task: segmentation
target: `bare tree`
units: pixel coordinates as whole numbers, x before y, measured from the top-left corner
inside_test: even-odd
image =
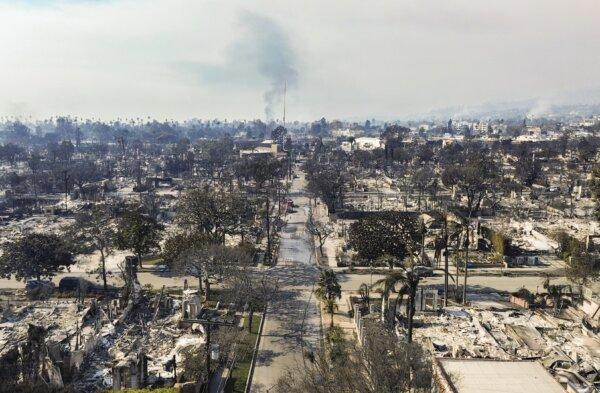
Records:
[[[190,275],[198,279],[200,293],[204,285],[205,300],[210,300],[210,288],[211,280],[216,281],[220,281],[230,276],[235,270],[241,266],[249,263],[249,258],[243,249],[236,247],[230,247],[219,244],[208,244],[204,245],[194,245],[181,253],[179,258],[175,262],[175,271],[180,274]]]
[[[255,184],[255,191],[264,196],[264,220],[267,244],[265,256],[265,262],[270,263],[272,260],[272,230],[271,213],[272,209],[270,195],[275,188],[276,184],[284,173],[282,162],[274,158],[261,156],[245,159],[239,162],[237,168],[238,176],[248,179],[252,179]]]
[[[432,377],[432,367],[428,357],[422,348],[416,343],[399,342],[393,332],[376,322],[366,323],[363,346],[354,345],[344,340],[335,342],[332,348],[323,348],[310,355],[304,365],[295,370],[289,370],[278,382],[273,391],[279,393],[298,393],[302,392],[331,393],[352,393],[356,392],[369,393],[422,393],[431,391]]]
[[[229,281],[229,287],[232,292],[232,300],[236,303],[241,303],[248,312],[248,332],[252,331],[254,312],[265,311],[269,301],[272,300],[277,293],[279,288],[277,280],[275,279],[265,271],[259,274],[253,273],[247,270],[247,264],[240,267],[228,277]]]
[[[323,246],[326,240],[334,231],[333,226],[329,223],[325,223],[317,219],[314,214],[312,207],[310,207],[306,224],[306,228],[309,233],[317,238],[319,243],[319,250],[321,255],[323,255]]]
[[[181,199],[178,206],[177,219],[178,223],[189,230],[214,236],[215,242],[224,243],[226,235],[243,235],[253,223],[255,216],[255,207],[245,194],[223,190],[195,189],[187,192]]]
[[[449,165],[442,174],[442,180],[446,186],[452,186],[456,185],[466,195],[466,200],[467,216],[464,223],[466,239],[465,242],[465,258],[463,291],[462,302],[466,302],[467,281],[468,273],[468,264],[470,241],[470,222],[472,217],[477,215],[480,209],[483,199],[493,183],[497,178],[499,173],[499,169],[495,161],[487,153],[477,146],[473,145],[468,147],[462,155],[458,158],[463,162],[457,162],[453,165]]]
[[[100,264],[99,269],[103,282],[104,291],[107,289],[106,257],[112,254],[115,242],[116,231],[110,220],[111,213],[109,208],[104,205],[96,205],[90,210],[81,212],[76,215],[74,224],[69,229],[69,237],[82,252],[93,252],[98,251],[100,254]]]

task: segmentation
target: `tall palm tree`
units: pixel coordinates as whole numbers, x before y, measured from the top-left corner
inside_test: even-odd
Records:
[[[324,300],[324,302],[326,311],[330,314],[330,328],[334,328],[334,320],[333,318],[336,310],[337,311],[338,310],[338,306],[335,299],[330,299],[328,298]]]
[[[415,310],[415,298],[418,285],[420,281],[420,276],[411,270],[402,269],[388,273],[385,277],[377,281],[373,285],[373,287],[379,287],[382,291],[382,303],[388,303],[391,294],[396,292],[396,287],[400,284],[400,288],[398,291],[398,295],[392,309],[395,313],[397,306],[397,302],[403,298],[404,294],[408,294],[408,301],[406,307],[406,311],[408,324],[407,341],[412,342],[413,319]],[[385,304],[382,304],[382,312],[385,312]],[[389,322],[393,324],[393,319]]]
[[[412,269],[407,269],[399,263],[401,268],[399,271],[391,271],[382,279],[374,283],[373,286],[379,286],[382,290],[382,312],[386,312],[386,304],[390,297],[390,294],[395,292],[397,284],[401,284],[396,300],[392,308],[395,316],[398,300],[403,298],[404,294],[408,294],[408,301],[406,307],[406,312],[408,323],[408,329],[407,338],[408,342],[412,341],[413,318],[415,310],[414,303],[417,288],[421,277],[417,273],[413,272],[412,267],[420,264],[422,265],[424,261],[424,254],[421,249],[421,244],[410,237],[410,235],[405,233],[403,239],[402,238],[407,250],[405,261]],[[425,237],[425,226],[421,222],[421,235]],[[394,262],[388,262],[390,268],[393,268]],[[394,319],[389,317],[389,323],[393,324]],[[385,319],[385,315],[381,316]]]
[[[368,304],[370,303],[370,287],[366,283],[362,283],[359,288],[359,292],[363,301],[364,302]]]
[[[334,326],[333,316],[337,307],[336,300],[341,298],[341,286],[334,271],[330,269],[321,271],[315,292],[316,296],[324,302],[327,310],[331,317],[330,327]]]
[[[406,307],[407,325],[407,341],[412,343],[413,321],[415,310],[415,300],[417,291],[421,278],[419,274],[410,269],[401,268],[403,269],[388,273],[385,277],[375,282],[372,287],[380,287],[382,294],[382,313],[384,313],[386,308],[385,305],[389,300],[391,294],[396,292],[396,288],[400,285],[398,291],[398,295],[392,307],[394,314],[397,307],[397,302],[402,300],[406,293],[408,296]],[[433,269],[442,271],[447,275],[447,269]],[[389,322],[393,324],[393,317]]]
[[[440,238],[438,238],[438,246],[440,250],[435,250],[441,254],[441,247],[444,249],[445,256],[444,265],[445,277],[444,287],[445,299],[445,305],[447,305],[448,278],[454,282],[455,292],[455,300],[459,301],[459,290],[460,268],[459,264],[461,260],[460,255],[461,247],[465,247],[462,249],[466,261],[468,261],[469,253],[468,246],[469,242],[469,238],[467,221],[461,218],[459,222],[452,222],[448,220],[448,213],[443,213],[443,230]],[[449,272],[449,246],[455,241],[454,253],[453,257],[455,262],[455,274],[454,278]],[[467,265],[465,261],[464,279],[462,295],[464,304],[466,298],[467,270]]]
[[[562,300],[563,296],[568,296],[572,297],[572,293],[573,294],[571,285],[550,284],[550,278],[548,275],[543,282],[543,288],[546,289],[546,294],[544,294],[544,298],[551,298],[553,303],[553,309],[554,315],[558,315],[562,307]]]

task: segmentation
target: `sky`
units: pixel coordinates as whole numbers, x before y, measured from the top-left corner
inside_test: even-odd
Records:
[[[600,1],[596,0],[358,0],[328,1],[320,0],[240,1],[214,0],[0,0],[0,115],[39,118],[61,115],[100,119],[132,118],[181,119],[259,119],[283,117],[282,93],[286,88],[287,120],[394,118],[402,119],[442,108],[460,108],[487,103],[532,100],[540,112],[554,103],[600,102]]]

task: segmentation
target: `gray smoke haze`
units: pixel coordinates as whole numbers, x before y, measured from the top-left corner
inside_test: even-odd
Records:
[[[286,82],[288,91],[296,87],[298,83],[298,72],[295,64],[297,57],[287,34],[277,21],[268,17],[245,11],[239,14],[238,23],[242,34],[226,49],[223,62],[219,64],[200,65],[200,76],[205,83],[216,84],[232,88],[242,86],[253,89],[264,87],[265,82],[268,86],[263,94],[265,117],[271,119],[282,112],[282,102],[284,89]]]
[[[290,44],[288,36],[278,23],[274,20],[254,14],[244,13],[240,19],[248,34],[248,39],[253,40],[256,46],[256,51],[258,70],[269,82],[270,86],[263,96],[265,103],[265,115],[267,119],[273,118],[275,112],[279,109],[278,106],[282,101],[285,84],[287,83],[288,88],[293,88],[297,85],[298,73],[295,66],[296,56]]]
[[[565,90],[600,89],[600,25],[597,21],[600,10],[599,0],[487,0],[377,1],[377,7],[363,0],[330,1],[314,0],[257,1],[139,0],[0,0],[0,37],[11,37],[0,44],[0,75],[5,75],[0,92],[0,114],[31,115],[44,118],[62,114],[109,119],[124,117],[254,119],[265,115],[281,118],[281,93],[286,79],[289,85],[290,119],[308,121],[324,117],[331,119],[404,119],[438,114],[444,120],[451,116],[499,110],[503,113],[536,116],[561,103],[581,102],[589,99],[577,94],[559,94]]]

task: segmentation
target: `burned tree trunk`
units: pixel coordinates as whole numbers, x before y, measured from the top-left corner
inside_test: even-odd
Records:
[[[24,382],[29,384],[34,385],[40,380],[40,372],[42,363],[45,356],[45,343],[46,331],[45,327],[29,324],[27,342],[22,348],[22,377]]]
[[[132,256],[127,256],[125,262],[125,269],[123,273],[124,277],[125,285],[123,289],[123,293],[122,300],[128,302],[120,318],[118,319],[117,324],[122,323],[128,319],[130,315],[138,305],[141,299],[142,289],[137,277],[137,258]]]

